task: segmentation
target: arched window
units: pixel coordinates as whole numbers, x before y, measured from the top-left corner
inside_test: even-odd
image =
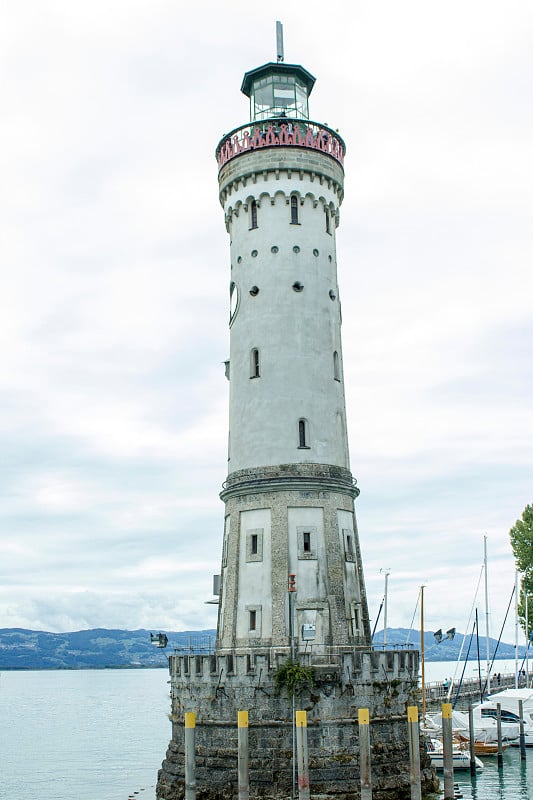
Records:
[[[251,350],[250,375],[251,378],[256,378],[260,377],[260,366],[259,349],[255,348]]]
[[[257,202],[253,199],[250,205],[250,228],[255,230],[258,226],[257,217]]]
[[[298,213],[298,198],[294,194],[291,198],[291,224],[299,224]]]
[[[334,351],[333,356],[333,363],[334,379],[338,381],[341,381],[339,356],[337,351]]]
[[[299,448],[309,448],[309,442],[308,427],[307,420],[301,418],[298,422],[298,434]]]
[[[328,208],[325,208],[325,220],[326,232],[331,235],[330,218],[330,212]]]

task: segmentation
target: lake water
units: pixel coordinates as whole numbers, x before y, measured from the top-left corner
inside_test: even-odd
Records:
[[[171,733],[171,725],[167,717],[170,707],[167,668],[144,670],[100,670],[3,672],[0,677],[0,800],[126,800],[136,791],[136,797],[153,800],[158,770],[164,757]]]
[[[154,800],[157,772],[164,757],[170,736],[168,673],[166,669],[155,670],[105,670],[4,672],[0,676],[0,800],[126,800],[134,796],[139,800]],[[469,774],[456,772],[455,777],[465,800],[533,800],[533,748],[529,748],[525,764],[521,765],[518,748],[510,748],[504,755],[504,770],[498,773],[496,759],[485,758],[485,768],[472,784]],[[434,681],[453,674],[449,662],[437,666],[434,661]]]

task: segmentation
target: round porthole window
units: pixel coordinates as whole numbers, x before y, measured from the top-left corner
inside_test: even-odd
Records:
[[[319,250],[315,248],[314,250],[313,248],[313,255],[316,257],[320,256],[319,255]]]
[[[332,301],[333,301],[336,299],[336,295],[334,291],[331,289],[329,292],[329,296]]]
[[[296,281],[292,286],[292,287],[295,292],[299,292],[303,291],[304,287],[299,281]]]
[[[258,251],[254,249],[254,250],[251,251],[251,256],[255,258],[256,256],[257,258],[258,252]]]
[[[259,292],[259,288],[255,285],[251,287],[251,288],[249,291],[250,295],[255,297],[256,296],[257,296]]]
[[[275,245],[271,247],[271,251],[273,254],[277,254],[279,251],[279,250],[278,246],[275,246]]]
[[[237,263],[241,264],[240,263],[242,262],[242,258],[240,255],[237,259]]]
[[[298,253],[300,252],[300,247],[296,245],[293,248],[293,252],[297,254]]]
[[[328,257],[330,263],[332,262],[332,258],[331,253]]]

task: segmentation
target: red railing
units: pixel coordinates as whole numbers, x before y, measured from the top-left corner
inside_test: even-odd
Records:
[[[216,154],[217,161],[220,169],[229,161],[242,153],[266,147],[299,147],[308,149],[319,150],[329,155],[342,165],[344,164],[345,146],[344,142],[338,134],[327,127],[314,122],[298,120],[284,119],[266,121],[262,124],[249,123],[232,131],[223,138],[217,147]]]

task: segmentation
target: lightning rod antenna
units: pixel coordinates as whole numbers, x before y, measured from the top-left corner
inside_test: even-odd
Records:
[[[276,34],[277,56],[277,62],[283,62],[284,60],[283,32],[283,26],[280,21],[276,21]]]

